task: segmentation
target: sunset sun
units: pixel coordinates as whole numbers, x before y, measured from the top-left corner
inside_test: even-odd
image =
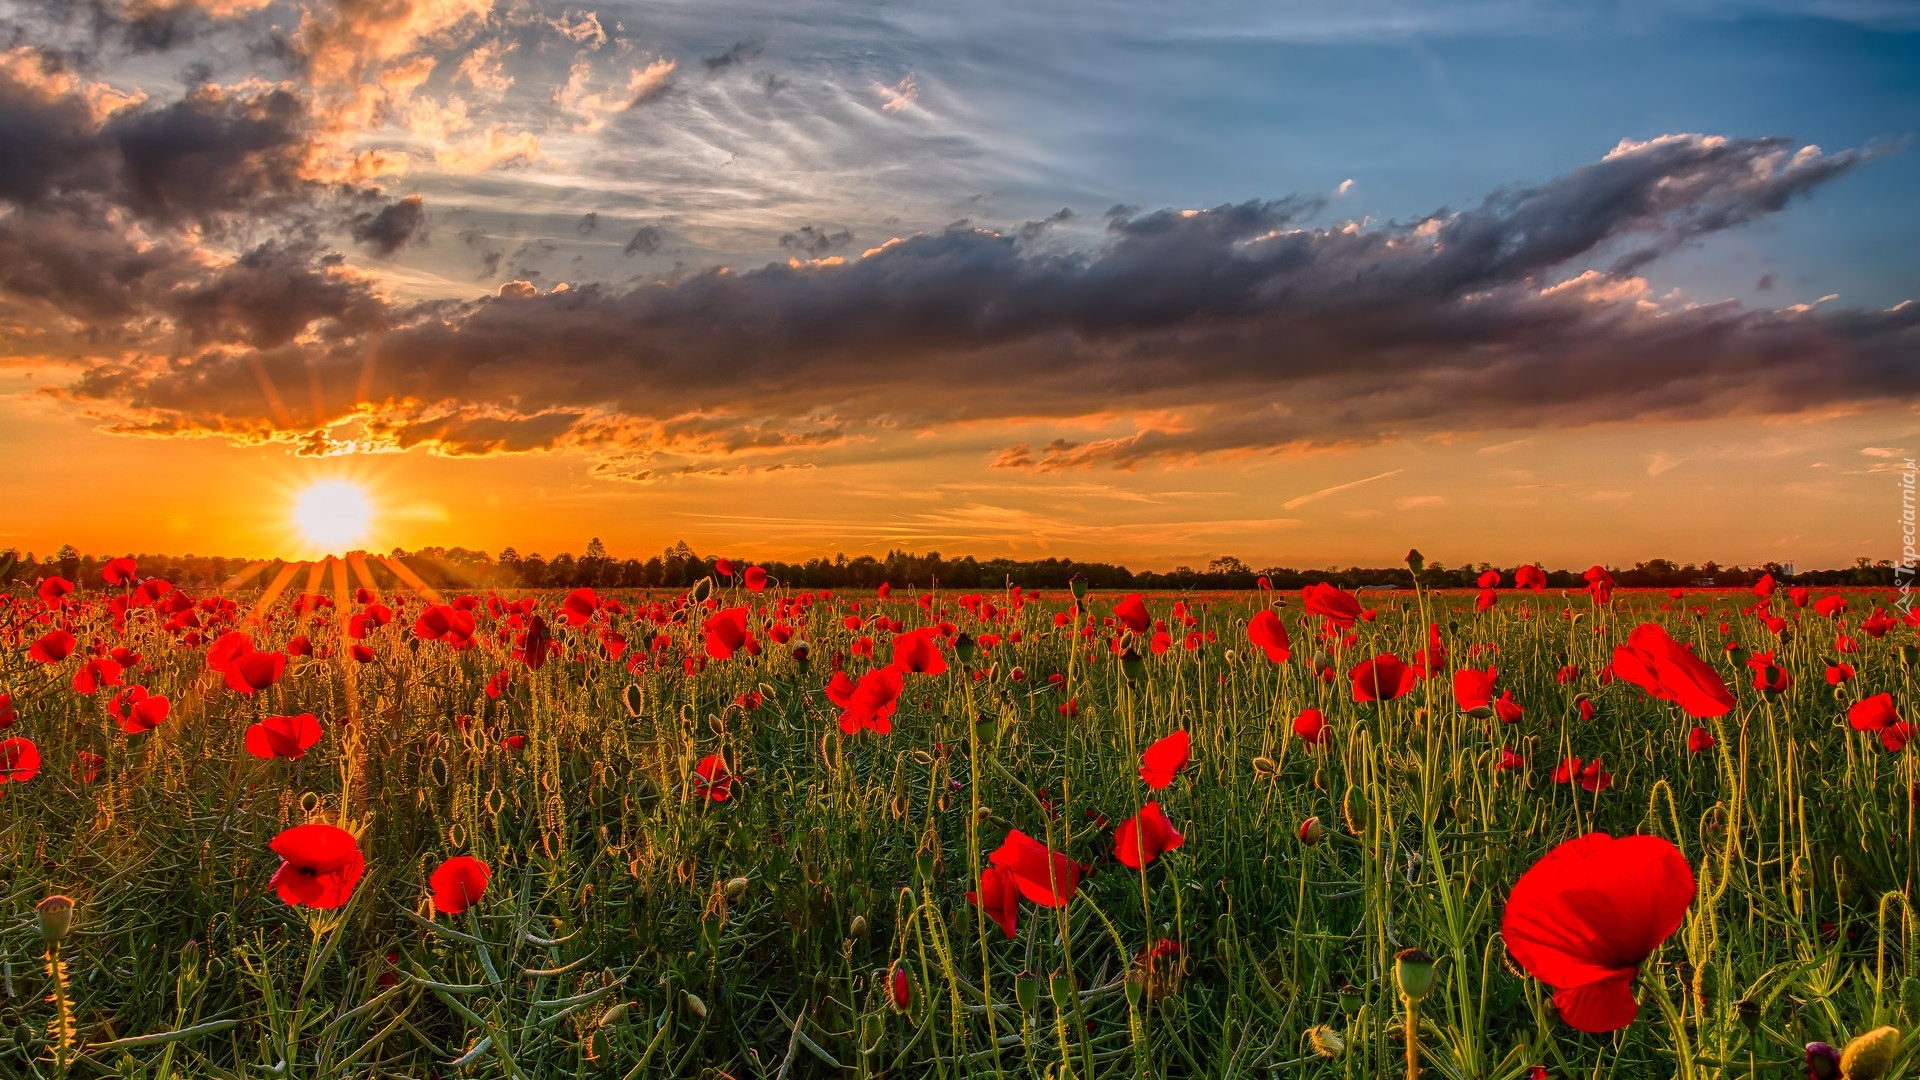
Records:
[[[303,539],[315,548],[325,552],[338,553],[354,546],[366,537],[373,514],[373,507],[364,490],[359,485],[346,480],[330,479],[315,482],[298,493],[292,512],[293,522]]]

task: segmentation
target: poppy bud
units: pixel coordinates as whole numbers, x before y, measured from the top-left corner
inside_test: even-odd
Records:
[[[1418,948],[1409,948],[1396,953],[1396,978],[1403,998],[1412,1004],[1424,999],[1431,990],[1434,977],[1434,958]]]
[[[868,922],[863,915],[855,915],[849,925],[849,937],[856,939],[863,939],[867,937],[869,932]]]
[[[1027,673],[1023,666],[1015,666],[1010,669],[1009,676],[1014,682],[1021,682],[1026,679]]]
[[[890,997],[892,1006],[896,1012],[906,1012],[911,1002],[911,982],[907,971],[903,966],[895,965],[890,976]]]
[[[988,806],[983,804],[976,810],[976,820],[980,823],[985,823],[991,820],[993,816],[992,809]]]
[[[448,767],[444,758],[436,756],[430,763],[429,770],[432,781],[437,788],[446,788],[449,783]]]
[[[715,583],[711,577],[705,577],[696,582],[689,592],[689,598],[692,603],[697,604],[702,602],[713,592]],[[700,1014],[704,1016],[704,1011]]]
[[[803,639],[795,638],[790,647],[791,655],[796,662],[803,667],[807,665],[810,653],[810,645]]]
[[[1029,972],[1023,971],[1015,979],[1015,994],[1016,1000],[1023,1011],[1030,1013],[1036,1008],[1038,997],[1038,982]]]
[[[14,1027],[12,1035],[16,1045],[24,1048],[30,1046],[33,1041],[34,1037],[32,1028],[26,1022],[20,1022]]]
[[[1255,775],[1262,778],[1271,777],[1277,774],[1277,763],[1271,758],[1263,756],[1253,758],[1252,765]]]
[[[932,754],[923,749],[916,748],[909,752],[917,764],[923,765],[931,765],[935,759]]]
[[[922,846],[916,854],[916,870],[922,879],[932,879],[937,860],[937,853],[929,846]]]
[[[953,639],[952,646],[956,656],[963,664],[971,664],[976,652],[976,641],[969,633],[963,631]]]
[[[994,738],[998,726],[997,721],[991,718],[983,717],[974,722],[974,736],[976,741],[982,743],[990,743]]]
[[[1480,705],[1467,710],[1467,716],[1477,719],[1486,719],[1494,716],[1494,711],[1490,706],[1484,705]]]
[[[1841,1054],[1840,1073],[1848,1080],[1881,1080],[1891,1066],[1900,1046],[1900,1030],[1891,1026],[1882,1026],[1852,1040]]]
[[[603,1028],[609,1028],[624,1022],[630,1010],[630,1003],[623,1001],[611,1007],[602,1017],[599,1026]]]
[[[623,689],[621,697],[623,705],[630,718],[636,718],[640,716],[644,701],[642,688],[636,684],[630,683]]]
[[[744,895],[750,883],[748,878],[744,876],[737,876],[727,881],[724,888],[726,898],[730,901],[738,900]]]
[[[1310,659],[1310,666],[1313,672],[1317,675],[1331,666],[1331,660],[1324,651],[1316,651]]]
[[[35,908],[39,932],[44,942],[50,946],[57,944],[66,936],[71,927],[75,902],[69,897],[57,894],[43,899]]]
[[[1920,661],[1920,648],[1912,645],[1901,645],[1899,649],[1899,659],[1902,667],[1911,667]]]
[[[1317,1025],[1308,1031],[1308,1039],[1316,1054],[1329,1059],[1335,1059],[1341,1056],[1345,1049],[1345,1042],[1341,1035],[1329,1025]]]
[[[1077,574],[1070,580],[1070,590],[1076,601],[1084,600],[1087,594],[1089,586],[1087,581],[1083,575]]]
[[[1411,549],[1405,559],[1413,573],[1417,574],[1423,571],[1425,563],[1423,555],[1416,549]]]
[[[1121,664],[1124,673],[1129,682],[1137,682],[1143,679],[1145,671],[1144,661],[1134,649],[1130,647],[1121,655]]]
[[[1757,1032],[1760,1025],[1762,1014],[1762,1007],[1759,1003],[1750,999],[1741,999],[1735,1003],[1734,1008],[1737,1015],[1743,1025],[1752,1033]]]
[[[696,1018],[705,1019],[708,1014],[707,1006],[701,998],[687,991],[683,991],[684,998],[688,1009]]]
[[[1342,812],[1347,828],[1352,835],[1359,836],[1364,832],[1368,824],[1367,809],[1364,799],[1358,795],[1357,790],[1350,786],[1343,797]]]
[[[1327,832],[1317,816],[1306,818],[1299,827],[1298,836],[1301,841],[1309,845],[1317,845],[1323,841]]]
[[[1805,1045],[1805,1058],[1809,1080],[1836,1080],[1840,1071],[1840,1052],[1829,1044],[1822,1042],[1812,1042]]]

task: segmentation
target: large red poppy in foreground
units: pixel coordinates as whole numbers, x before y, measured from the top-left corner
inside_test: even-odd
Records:
[[[1608,1033],[1632,1022],[1638,1010],[1630,985],[1641,964],[1680,926],[1697,892],[1694,875],[1683,854],[1671,843],[1655,836],[1612,837],[1604,833],[1593,833],[1559,845],[1521,876],[1508,899],[1501,930],[1511,956],[1530,974],[1555,988],[1554,1004],[1569,1025],[1589,1033]]]
[[[272,850],[284,860],[269,882],[287,904],[325,910],[338,908],[346,902],[365,871],[365,860],[354,837],[345,830],[327,824],[304,824],[283,831],[271,843]]]

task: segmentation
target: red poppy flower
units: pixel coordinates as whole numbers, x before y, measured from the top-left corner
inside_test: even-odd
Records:
[[[1879,734],[1882,744],[1890,752],[1899,754],[1913,738],[1914,728],[1906,722],[1894,722],[1879,730]]]
[[[1367,660],[1357,665],[1352,671],[1353,699],[1358,702],[1394,700],[1410,692],[1419,680],[1418,672],[1401,661],[1390,652]]]
[[[1328,737],[1328,723],[1318,708],[1307,707],[1292,722],[1292,731],[1307,744],[1316,746],[1325,743]]]
[[[1890,693],[1882,693],[1857,702],[1850,708],[1848,714],[1850,724],[1856,731],[1879,731],[1900,720]]]
[[[1604,769],[1600,760],[1596,758],[1587,763],[1580,772],[1578,780],[1579,784],[1584,790],[1597,793],[1612,787],[1613,775]]]
[[[346,902],[364,872],[365,860],[354,837],[345,830],[327,824],[303,824],[281,832],[269,845],[284,860],[269,882],[283,901],[291,905],[326,910],[338,908]]]
[[[843,670],[836,670],[824,688],[824,693],[832,703],[844,709],[850,705],[857,688],[853,679]]]
[[[1496,570],[1487,570],[1480,574],[1476,581],[1476,586],[1482,590],[1497,588],[1501,580],[1501,573]]]
[[[451,915],[460,914],[480,899],[490,880],[490,868],[483,862],[470,856],[458,855],[446,860],[431,873],[429,880],[433,906],[438,913]]]
[[[735,565],[730,559],[722,557],[715,559],[714,566],[716,574],[722,577],[730,578],[734,576],[736,569]]]
[[[131,735],[144,733],[158,727],[169,715],[170,701],[164,696],[151,695],[145,687],[135,685],[114,696],[109,703],[108,712],[117,719],[124,733]]]
[[[261,759],[299,759],[321,739],[323,727],[312,713],[303,713],[292,716],[271,716],[247,728],[245,735],[245,747],[250,754]]]
[[[1506,747],[1502,747],[1498,758],[1494,765],[1495,771],[1508,771],[1525,767],[1525,758]]]
[[[693,782],[696,796],[703,795],[715,802],[729,801],[731,794],[731,787],[735,779],[728,770],[723,758],[718,755],[707,755],[698,762],[694,770],[695,778]]]
[[[118,663],[105,657],[95,657],[87,661],[75,674],[72,681],[72,689],[76,694],[91,695],[104,686],[122,685],[122,666]]]
[[[1483,588],[1477,595],[1475,606],[1477,611],[1484,612],[1489,610],[1497,604],[1497,594],[1492,588]]]
[[[105,762],[102,756],[89,751],[78,751],[72,766],[72,771],[76,780],[83,784],[90,784],[96,781]]]
[[[1511,956],[1530,974],[1556,989],[1554,1002],[1563,1019],[1578,1030],[1596,1034],[1614,1031],[1631,1023],[1637,1012],[1630,985],[1641,964],[1681,925],[1696,894],[1695,878],[1685,858],[1671,843],[1658,837],[1638,836],[1615,839],[1603,833],[1593,833],[1558,846],[1520,877],[1508,899],[1501,930]]]
[[[1490,705],[1498,670],[1490,666],[1484,671],[1472,668],[1462,668],[1455,671],[1452,680],[1453,695],[1462,711]]]
[[[1308,613],[1322,616],[1344,629],[1350,626],[1361,614],[1360,607],[1355,597],[1328,583],[1317,583],[1306,587],[1302,591],[1303,604]]]
[[[1054,851],[1019,830],[1010,831],[1002,845],[990,855],[990,863],[1012,877],[1020,892],[1027,899],[1042,906],[1055,907],[1067,904],[1077,889],[1081,867],[1067,855]]]
[[[538,671],[548,658],[552,643],[550,631],[542,617],[537,614],[529,614],[526,628],[517,638],[514,656],[531,670]]]
[[[416,620],[414,632],[417,637],[426,640],[440,640],[457,649],[463,649],[471,645],[476,628],[476,622],[472,613],[449,605],[433,605],[424,609]]]
[[[11,695],[5,692],[0,692],[0,731],[10,727],[18,718],[17,710],[13,706]]]
[[[1853,679],[1856,675],[1856,670],[1851,664],[1828,664],[1825,673],[1826,682],[1832,686],[1838,686]]]
[[[1836,617],[1847,609],[1848,603],[1846,597],[1835,594],[1823,597],[1814,602],[1813,606],[1816,613],[1824,617],[1832,618]]]
[[[1181,729],[1152,743],[1143,754],[1140,775],[1151,789],[1160,790],[1170,785],[1179,772],[1183,770],[1190,759],[1190,735],[1185,729]]]
[[[1184,843],[1184,836],[1170,825],[1156,801],[1149,801],[1136,816],[1121,823],[1115,830],[1115,856],[1122,864],[1136,870],[1153,861],[1165,852],[1176,849]]]
[[[905,673],[938,675],[947,671],[947,664],[937,642],[937,631],[930,627],[897,636],[894,640],[893,665]]]
[[[515,734],[504,737],[502,741],[503,748],[510,752],[521,752],[524,748],[528,739],[523,735]]]
[[[1578,777],[1582,764],[1582,759],[1578,757],[1568,757],[1557,766],[1552,776],[1553,782],[1557,784],[1570,784]]]
[[[75,590],[72,582],[60,577],[48,577],[40,582],[36,593],[42,601],[48,604],[56,604]]]
[[[1754,670],[1753,682],[1754,688],[1769,694],[1778,694],[1783,692],[1791,685],[1791,677],[1786,670],[1777,663],[1773,651],[1763,653],[1756,653],[1747,660],[1747,665]]]
[[[1653,698],[1674,702],[1694,718],[1705,719],[1721,716],[1732,709],[1734,701],[1724,682],[1714,670],[1674,639],[1658,624],[1646,623],[1632,631],[1626,644],[1615,649],[1611,666],[1615,674],[1640,687]]]
[[[129,557],[120,557],[109,560],[102,568],[102,580],[109,585],[121,585],[132,581],[137,574],[137,562]]]
[[[1286,627],[1276,612],[1269,608],[1256,612],[1249,622],[1247,632],[1250,643],[1264,651],[1268,659],[1274,663],[1283,663],[1290,659],[1290,641]]]
[[[1515,571],[1515,589],[1526,588],[1537,592],[1542,591],[1547,587],[1547,578],[1543,569],[1536,565],[1522,565]]]
[[[490,699],[498,700],[511,683],[511,669],[503,669],[492,676],[489,680],[485,689],[486,696]]]
[[[764,591],[768,580],[768,572],[762,567],[755,565],[747,567],[743,576],[743,582],[749,591],[756,592]]]
[[[981,908],[989,918],[1001,928],[1008,939],[1015,938],[1017,931],[1020,890],[1012,874],[990,864],[981,871],[980,888],[976,891],[971,890],[966,893],[967,902]]]
[[[1604,604],[1610,601],[1617,582],[1603,566],[1595,565],[1583,574],[1585,580],[1596,604]]]
[[[891,734],[891,720],[904,687],[904,679],[900,669],[889,666],[868,671],[859,681],[854,692],[839,718],[839,724],[844,733],[851,735],[868,727],[881,735]]]
[[[1144,633],[1151,627],[1152,619],[1141,596],[1137,594],[1130,594],[1114,606],[1114,616],[1133,633]]]
[[[591,588],[582,587],[574,590],[566,596],[562,603],[562,611],[571,626],[580,626],[591,620],[600,605],[598,597]]]
[[[1703,728],[1695,726],[1689,733],[1688,740],[1688,748],[1690,752],[1696,754],[1703,753],[1713,748],[1716,744],[1716,740],[1712,733]]]
[[[0,741],[0,785],[11,782],[22,783],[32,780],[39,772],[41,765],[41,756],[35,744],[25,737],[12,737]]]
[[[255,651],[246,653],[234,659],[225,669],[226,684],[237,693],[251,694],[264,690],[273,685],[284,673],[286,661],[284,653]]]
[[[73,634],[63,629],[54,629],[36,640],[29,649],[29,658],[41,664],[53,664],[61,662],[71,654],[76,644],[76,639]]]
[[[1503,690],[1499,698],[1495,699],[1492,703],[1496,717],[1502,722],[1508,724],[1517,723],[1524,715],[1524,707],[1513,699],[1511,690]]]
[[[758,647],[748,629],[748,610],[744,606],[719,611],[705,620],[702,625],[706,654],[715,659],[729,659],[738,651],[746,651],[750,656],[758,653]]]

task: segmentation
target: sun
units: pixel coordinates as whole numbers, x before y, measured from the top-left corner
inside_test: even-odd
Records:
[[[365,491],[355,483],[338,478],[313,482],[296,496],[292,514],[293,523],[307,543],[322,552],[338,553],[354,547],[367,536],[373,513],[373,507]]]

